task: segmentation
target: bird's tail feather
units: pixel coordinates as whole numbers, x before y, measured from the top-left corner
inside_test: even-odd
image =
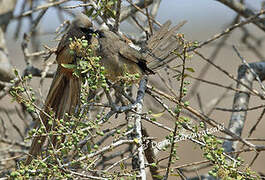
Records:
[[[176,36],[176,31],[180,29],[185,23],[185,21],[182,22],[170,29],[171,22],[167,21],[158,31],[154,33],[147,42],[145,56],[145,58],[147,62],[147,67],[154,71],[156,71],[164,65],[170,62],[176,58],[178,56],[175,54],[171,52],[175,51],[180,52],[183,50],[183,44],[180,39]]]
[[[56,73],[50,88],[48,95],[46,99],[44,111],[45,113],[41,112],[40,114],[41,120],[40,125],[44,124],[46,131],[44,136],[37,136],[33,138],[32,144],[25,164],[29,164],[35,156],[37,156],[41,151],[42,147],[45,142],[47,138],[47,134],[56,126],[53,120],[52,126],[49,122],[50,117],[46,114],[50,114],[51,110],[54,114],[54,117],[58,119],[63,119],[66,113],[73,114],[78,106],[80,100],[81,80],[68,72],[63,71],[62,67],[59,67]],[[52,136],[47,140],[52,143],[55,148],[58,143],[56,136]]]

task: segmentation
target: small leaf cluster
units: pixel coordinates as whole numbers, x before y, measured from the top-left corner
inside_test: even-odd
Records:
[[[177,50],[179,49],[173,51],[172,54],[174,54],[182,60],[182,62],[186,61],[187,60],[191,60],[193,56],[188,50],[194,46],[193,43],[184,39],[184,34],[177,33],[176,37],[178,40],[179,45],[184,47],[183,48],[182,51]],[[189,74],[185,72],[184,74],[180,73],[182,71],[178,69],[181,68],[183,68],[184,63],[177,65],[174,67],[173,68],[177,73],[177,74],[173,76],[178,81],[180,81],[183,77],[184,79],[189,76]],[[186,72],[187,70],[189,73],[193,73],[196,71],[191,67],[184,67]]]
[[[34,177],[41,178],[49,178],[68,179],[73,176],[62,168],[61,169],[61,164],[64,164],[68,162],[71,162],[70,168],[84,168],[92,163],[92,160],[88,159],[83,162],[79,162],[75,160],[79,158],[95,151],[100,147],[97,145],[93,145],[89,139],[82,145],[79,143],[90,137],[103,136],[104,134],[100,129],[96,122],[90,121],[85,122],[80,120],[79,118],[85,118],[81,115],[78,118],[70,115],[66,114],[65,120],[52,118],[52,113],[48,123],[54,124],[54,128],[48,134],[49,138],[51,139],[55,137],[59,143],[54,147],[50,146],[48,147],[47,151],[43,151],[41,155],[36,159],[32,159],[34,160],[30,164],[26,166],[21,163],[19,168],[15,171],[14,171],[9,175],[14,179],[26,179]],[[41,126],[38,130],[34,129],[29,132],[30,136],[42,136],[46,135],[45,127]],[[92,133],[91,129],[96,129],[96,132]],[[66,139],[65,142],[61,140]]]
[[[35,92],[34,92],[32,87],[29,86],[29,82],[32,78],[32,74],[27,75],[22,78],[19,74],[18,70],[14,69],[14,73],[16,77],[17,78],[19,79],[19,83],[16,83],[15,80],[11,80],[11,83],[14,84],[11,88],[9,92],[12,97],[13,97],[13,101],[17,101],[18,103],[22,103],[26,108],[26,110],[30,113],[32,113],[36,111],[34,104],[33,104],[36,100]]]
[[[125,72],[123,76],[119,76],[117,81],[121,82],[125,85],[123,86],[128,86],[133,84],[134,83],[139,81],[140,79],[140,75],[139,73],[131,74],[127,72]]]
[[[95,9],[92,5],[91,7],[86,13],[87,16],[95,18],[99,16],[101,15],[99,14],[103,14],[105,17],[106,18],[115,18],[116,14],[115,8],[117,3],[117,0],[96,0],[97,6],[98,4],[98,9]]]
[[[56,163],[49,163],[45,162],[40,159],[34,159],[31,164],[27,166],[23,165],[23,163],[19,163],[20,168],[18,170],[10,172],[10,179],[20,180],[29,179],[35,177],[38,179],[43,179],[45,178],[50,179],[54,178],[59,179],[67,179],[72,178],[72,175],[69,173],[62,171]]]
[[[96,56],[97,44],[89,44],[88,40],[84,39],[86,38],[84,37],[80,38],[73,38],[75,39],[70,38],[70,44],[69,46],[70,50],[70,54],[74,57],[75,61],[75,64],[62,64],[63,67],[70,69],[72,69],[74,75],[78,77],[88,76],[86,77],[88,78],[82,79],[86,81],[87,85],[90,89],[95,90],[101,87],[104,88],[108,89],[105,76],[105,67],[100,64],[101,57]]]
[[[204,143],[205,141],[205,146],[203,147],[202,148],[204,152],[204,157],[209,160],[214,164],[213,169],[208,172],[210,176],[221,178],[226,180],[230,180],[234,179],[239,180],[244,179],[253,180],[258,178],[254,176],[254,172],[251,172],[248,168],[244,170],[242,166],[243,162],[241,158],[240,157],[236,159],[232,160],[227,158],[224,153],[224,148],[220,147],[223,142],[222,140],[218,140],[217,138],[212,135],[206,135],[203,137]]]

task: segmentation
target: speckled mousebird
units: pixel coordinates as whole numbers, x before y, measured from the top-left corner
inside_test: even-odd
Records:
[[[114,82],[126,72],[133,74],[138,73],[139,75],[152,74],[165,64],[177,57],[171,53],[174,50],[178,50],[182,48],[175,35],[178,26],[169,29],[170,21],[168,21],[156,32],[150,38],[146,43],[141,52],[131,47],[119,36],[113,32],[108,30],[96,30],[87,16],[83,14],[78,14],[71,24],[68,30],[59,43],[56,53],[56,60],[58,64],[58,67],[45,102],[44,113],[42,112],[40,121],[46,128],[48,134],[54,126],[49,123],[47,113],[51,110],[54,112],[55,118],[61,119],[65,117],[65,113],[72,114],[78,109],[80,101],[81,79],[73,75],[71,69],[64,68],[61,64],[75,64],[75,57],[70,52],[69,45],[70,43],[69,38],[78,38],[85,37],[89,43],[96,43],[98,47],[96,54],[102,57],[100,61],[105,68],[106,72],[106,76],[109,80]],[[43,145],[48,137],[44,136],[36,136],[33,139],[26,162],[27,165],[40,153]],[[50,140],[55,148],[57,143],[56,137],[50,137],[49,142]],[[98,34],[95,36],[92,34]]]

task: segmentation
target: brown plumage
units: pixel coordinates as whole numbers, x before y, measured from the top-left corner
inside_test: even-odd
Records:
[[[97,53],[101,58],[102,56],[101,62],[104,67],[105,67],[106,71],[106,77],[110,80],[114,81],[118,80],[118,77],[121,77],[125,75],[125,73],[134,74],[139,73],[137,74],[141,75],[145,73],[152,73],[151,69],[147,68],[145,59],[144,58],[140,52],[136,50],[129,46],[126,42],[113,32],[112,32],[108,30],[101,30],[99,35],[98,41],[100,46]]]
[[[131,47],[122,39],[116,34],[108,30],[99,30],[99,37],[98,39],[100,47],[98,50],[98,55],[102,57],[101,61],[103,66],[105,66],[107,72],[106,75],[110,80],[115,81],[119,76],[123,76],[125,72],[132,74],[140,73],[138,75],[149,74],[154,74],[154,72],[176,58],[176,54],[170,53],[174,50],[181,52],[183,47],[179,39],[175,35],[176,31],[183,25],[181,24],[169,29],[171,22],[167,21],[155,34],[151,36],[149,40],[146,43],[145,47],[142,47],[143,51],[140,52]]]
[[[103,57],[100,61],[105,68],[106,72],[106,77],[110,80],[115,82],[117,80],[126,73],[143,75],[152,73],[165,64],[176,58],[175,55],[170,54],[170,52],[177,48],[182,49],[174,35],[179,26],[169,29],[170,23],[168,20],[147,42],[141,53],[129,46],[126,42],[113,32],[106,30],[94,30],[92,24],[86,16],[80,13],[72,23],[69,29],[60,42],[57,49],[57,55],[56,60],[58,64],[57,70],[46,99],[44,111],[47,113],[51,110],[55,113],[55,118],[61,119],[64,118],[65,113],[72,114],[78,109],[80,100],[81,80],[73,75],[71,70],[65,68],[60,64],[74,64],[75,62],[74,56],[69,53],[69,38],[81,38],[83,35],[87,39],[89,43],[96,43],[99,47],[97,50],[97,55]],[[32,143],[26,163],[29,164],[34,156],[36,156],[40,153],[41,149],[47,138],[45,135],[41,137],[34,137]],[[46,128],[47,132],[50,132],[53,127],[48,124],[48,118],[45,114],[41,113],[41,120]],[[51,137],[52,144],[56,147],[57,142],[56,137]],[[91,35],[94,33],[98,34],[97,37]]]
[[[74,56],[70,54],[69,49],[69,38],[80,38],[83,36],[85,36],[87,40],[90,40],[92,36],[92,23],[87,19],[81,16],[85,15],[79,15],[73,22],[70,26],[68,31],[63,37],[58,46],[56,54],[57,54],[56,60],[58,64],[58,67],[45,102],[44,112],[49,113],[51,109],[55,114],[55,118],[61,119],[65,117],[65,113],[73,114],[77,109],[79,105],[80,99],[81,83],[81,79],[73,75],[71,69],[67,69],[61,66],[61,64],[70,64],[74,63]],[[47,138],[45,135],[41,137],[34,137],[30,148],[29,155],[26,161],[26,165],[30,163],[32,159],[32,156],[36,156],[40,153],[41,149]],[[52,126],[48,124],[48,117],[44,113],[40,113],[41,120],[45,126],[48,133],[52,128]],[[57,143],[56,137],[52,137],[51,140],[55,148]]]

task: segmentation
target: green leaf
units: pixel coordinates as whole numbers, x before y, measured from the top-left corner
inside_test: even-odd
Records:
[[[19,74],[17,69],[13,69],[15,75],[18,76],[18,74]]]
[[[61,66],[68,69],[72,69],[76,68],[76,65],[72,64],[61,64]]]
[[[188,67],[187,69],[186,67],[186,70],[193,73],[194,72],[196,71],[192,68]]]

